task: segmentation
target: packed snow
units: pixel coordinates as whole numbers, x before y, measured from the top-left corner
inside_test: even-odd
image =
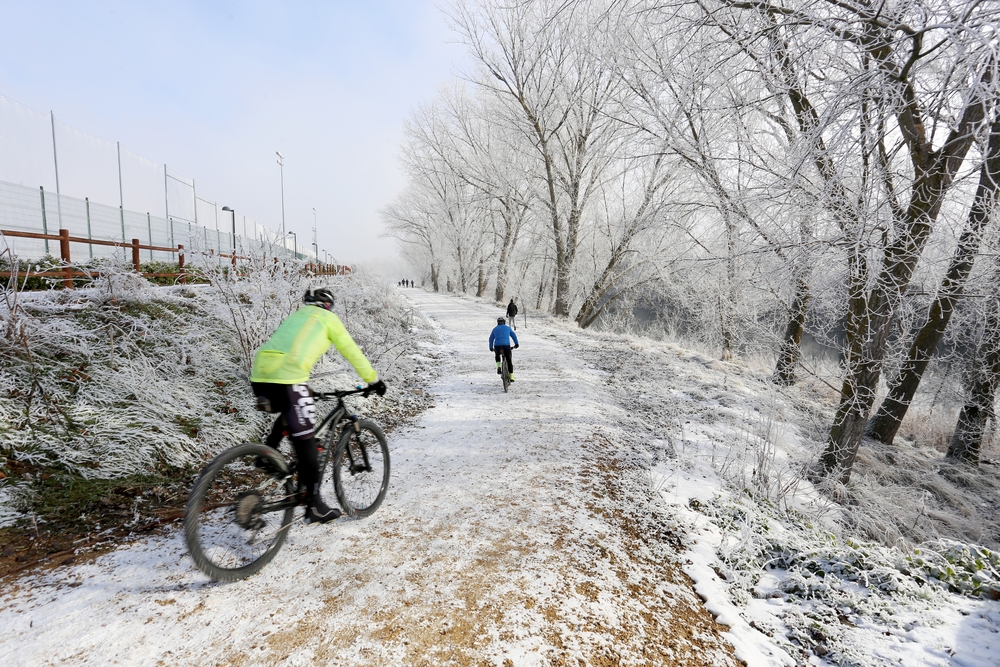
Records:
[[[5,665],[205,664],[280,665],[346,664],[720,664],[996,665],[1000,649],[1000,602],[948,591],[914,561],[903,575],[896,551],[847,539],[836,531],[837,508],[804,482],[784,487],[804,448],[793,411],[752,372],[667,343],[578,330],[570,324],[545,318],[519,320],[514,386],[504,395],[486,339],[498,310],[488,303],[414,290],[401,291],[429,321],[414,319],[420,356],[436,368],[429,392],[432,405],[415,420],[389,433],[392,473],[387,501],[373,517],[318,527],[295,523],[282,553],[257,576],[233,584],[214,584],[193,567],[178,530],[133,542],[95,559],[7,580],[0,596],[0,645]]]

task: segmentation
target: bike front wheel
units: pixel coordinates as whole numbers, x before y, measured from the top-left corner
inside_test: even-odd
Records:
[[[222,452],[205,467],[194,486],[185,509],[184,530],[190,556],[199,568],[215,581],[235,581],[256,573],[275,557],[286,539],[288,529],[293,519],[296,497],[295,486],[283,456],[274,449],[259,443],[245,443]]]
[[[390,460],[387,442],[384,434],[378,425],[368,420],[358,420],[357,431],[351,423],[345,428],[333,458],[333,475],[336,494],[339,502],[345,513],[356,518],[364,518],[375,512],[386,496],[390,472]]]

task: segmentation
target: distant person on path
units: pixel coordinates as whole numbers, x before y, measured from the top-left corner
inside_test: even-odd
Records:
[[[507,318],[510,322],[513,329],[516,330],[516,316],[518,312],[518,309],[512,297],[508,305],[507,304],[506,314]]]
[[[287,430],[293,443],[298,462],[298,478],[302,495],[301,500],[306,506],[305,522],[325,523],[341,517],[340,509],[327,507],[319,493],[322,474],[318,461],[319,444],[314,437],[316,420],[314,400],[307,382],[312,368],[333,344],[375,394],[384,395],[386,388],[339,318],[333,313],[334,293],[326,288],[306,290],[303,306],[286,318],[255,355],[251,376],[251,386],[262,410],[281,413],[264,443],[276,450]]]
[[[491,332],[489,340],[489,350],[495,353],[495,358],[497,366],[497,374],[501,374],[501,354],[506,359],[510,373],[509,378],[511,382],[514,382],[514,368],[512,363],[511,344],[511,340],[513,340],[513,349],[517,349],[519,345],[517,337],[510,327],[506,325],[504,317],[497,318],[497,325]]]

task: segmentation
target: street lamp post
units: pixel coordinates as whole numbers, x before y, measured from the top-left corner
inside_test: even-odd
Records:
[[[285,211],[283,185],[283,164],[284,156],[279,151],[275,151],[278,158],[277,162],[280,168],[281,199],[282,227],[282,231],[283,239],[287,237],[285,226]]]
[[[317,210],[314,206],[312,210],[314,215],[313,238],[313,245],[315,257],[317,262],[319,261],[319,255],[317,237]]]
[[[293,259],[297,259],[297,237],[295,231],[290,231],[285,235],[286,239],[288,235],[293,236]]]

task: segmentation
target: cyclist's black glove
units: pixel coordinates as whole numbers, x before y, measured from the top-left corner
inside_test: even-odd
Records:
[[[366,396],[370,394],[371,392],[375,392],[378,396],[384,396],[386,392],[386,386],[383,380],[379,380],[374,383],[368,385],[364,394]]]
[[[515,344],[517,345],[514,345],[513,349],[517,349],[519,348],[519,344]]]

